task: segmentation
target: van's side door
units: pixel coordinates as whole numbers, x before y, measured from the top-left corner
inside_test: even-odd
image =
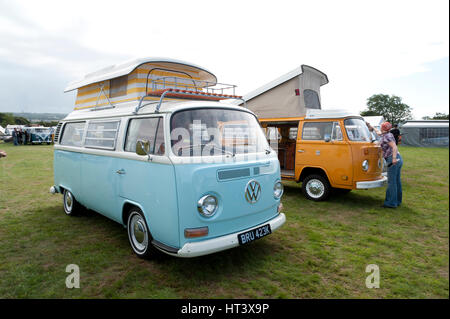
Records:
[[[168,246],[175,247],[179,246],[177,193],[174,168],[165,150],[166,144],[164,130],[164,117],[159,116],[155,117],[139,117],[130,119],[124,136],[123,156],[117,164],[116,170],[120,171],[118,185],[119,203],[132,203],[142,208],[150,231],[154,239]],[[136,144],[138,140],[147,140],[150,144],[150,157],[136,154]]]
[[[92,120],[88,122],[85,136],[84,147],[85,147],[81,169],[81,177],[83,204],[92,209],[110,218],[116,220],[117,212],[116,198],[117,194],[117,177],[113,172],[118,158],[114,156],[117,142],[117,137],[121,122],[120,119],[106,119],[104,120]]]
[[[306,167],[314,167],[323,169],[327,174],[330,182],[333,187],[346,186],[352,186],[353,172],[353,165],[350,145],[345,139],[342,133],[342,128],[339,121],[325,120],[318,120],[316,121],[301,121],[298,135],[296,151],[296,179],[299,179],[301,171]]]

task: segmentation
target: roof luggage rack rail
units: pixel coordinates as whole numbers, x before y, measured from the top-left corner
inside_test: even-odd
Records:
[[[235,95],[235,91],[236,85],[211,82],[180,78],[171,76],[172,77],[162,77],[152,80],[152,87],[145,96],[141,97],[139,103],[134,112],[137,113],[142,106],[142,104],[145,98],[150,97],[160,96],[159,102],[155,110],[156,113],[158,113],[164,98],[169,97],[184,99],[189,99],[217,101],[227,99],[238,99],[243,101],[246,108],[246,101],[240,96]],[[223,94],[228,91],[232,91],[233,94]],[[180,82],[180,80],[190,81],[187,83]]]
[[[100,84],[100,89],[99,93],[97,97],[96,103],[94,108],[90,109],[92,111],[102,110],[106,109],[115,108],[115,105],[113,105],[104,90],[104,84]],[[109,104],[109,105],[104,106],[100,107],[98,105],[99,100],[102,95],[106,98]]]

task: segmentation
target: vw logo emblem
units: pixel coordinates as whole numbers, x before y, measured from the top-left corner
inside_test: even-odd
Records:
[[[251,204],[256,203],[259,199],[261,192],[261,187],[259,183],[256,180],[252,180],[247,183],[245,191],[245,199]]]

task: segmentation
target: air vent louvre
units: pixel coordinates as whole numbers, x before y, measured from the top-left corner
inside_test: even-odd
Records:
[[[54,143],[58,143],[59,141],[59,137],[61,128],[63,123],[61,122],[59,122],[56,129],[54,139]]]

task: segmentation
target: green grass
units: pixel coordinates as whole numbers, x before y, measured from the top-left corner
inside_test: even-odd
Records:
[[[135,257],[129,246],[125,229],[120,225],[94,213],[71,218],[64,215],[61,195],[49,195],[48,190],[53,183],[51,146],[15,146],[0,143],[0,148],[8,152],[8,157],[0,159],[0,298],[449,298],[449,149],[400,148],[404,161],[403,176],[404,202],[401,208],[394,210],[381,208],[385,189],[353,191],[349,194],[331,197],[329,201],[317,203],[306,200],[301,194],[300,185],[286,182],[283,200],[287,223],[273,235],[249,245],[207,256],[191,259],[183,259],[162,255],[149,262]],[[81,271],[81,289],[67,289],[65,285],[67,264],[78,264]],[[366,267],[370,264],[377,264],[380,269],[380,289],[369,289],[365,287]]]

